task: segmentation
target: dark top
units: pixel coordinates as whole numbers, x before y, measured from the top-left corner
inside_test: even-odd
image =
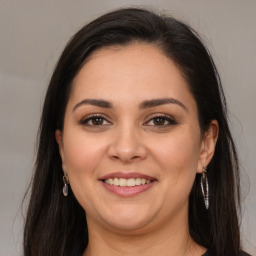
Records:
[[[240,256],[252,256],[247,253],[243,251],[241,251]],[[213,254],[208,251],[206,253],[201,256],[215,256]]]

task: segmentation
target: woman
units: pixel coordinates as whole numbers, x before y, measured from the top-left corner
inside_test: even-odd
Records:
[[[62,54],[51,79],[45,100],[39,133],[39,145],[24,234],[24,255],[80,255],[197,255],[231,256],[245,255],[241,250],[239,226],[237,209],[240,205],[238,159],[227,121],[225,99],[218,73],[210,55],[195,32],[188,26],[172,18],[163,16],[141,9],[122,9],[107,14],[91,22],[74,35]]]

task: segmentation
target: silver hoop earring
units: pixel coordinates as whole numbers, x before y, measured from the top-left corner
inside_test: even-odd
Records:
[[[68,188],[69,180],[68,176],[66,172],[64,172],[63,179],[64,184],[63,189],[63,195],[66,196],[68,195]]]
[[[208,211],[209,208],[209,189],[208,180],[206,175],[207,171],[207,167],[205,166],[203,166],[203,170],[201,178],[201,188],[204,199],[205,206]]]

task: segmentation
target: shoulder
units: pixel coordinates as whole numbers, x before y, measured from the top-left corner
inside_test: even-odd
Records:
[[[243,251],[241,251],[240,256],[251,256],[251,255]]]

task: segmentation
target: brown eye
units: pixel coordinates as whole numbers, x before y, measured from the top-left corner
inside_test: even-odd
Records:
[[[108,121],[108,120],[101,116],[90,116],[80,121],[81,126],[82,125],[94,127],[92,126],[103,126],[112,124]]]
[[[144,124],[144,125],[156,127],[165,127],[177,124],[177,122],[173,120],[173,118],[169,116],[156,116],[152,118],[149,121]]]
[[[159,126],[164,125],[167,123],[168,123],[167,120],[161,117],[158,117],[153,119],[153,124],[156,125],[161,125]]]
[[[93,117],[95,118],[91,118],[91,121],[92,125],[103,125],[104,119],[99,117]]]

